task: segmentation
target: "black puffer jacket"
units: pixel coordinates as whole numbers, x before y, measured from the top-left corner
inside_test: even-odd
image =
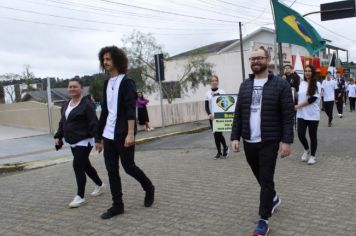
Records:
[[[294,135],[293,131],[294,117],[294,105],[290,86],[287,81],[272,75],[271,74],[263,88],[261,110],[261,136],[262,142],[270,141],[274,141],[286,143],[293,143],[293,139]],[[250,78],[244,81],[241,85],[239,92],[234,118],[231,136],[231,140],[240,140],[241,137],[246,140],[250,140],[250,109],[252,98],[254,75],[250,75]]]

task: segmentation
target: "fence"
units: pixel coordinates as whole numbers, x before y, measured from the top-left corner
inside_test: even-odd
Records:
[[[0,124],[25,128],[37,129],[49,132],[49,126],[47,104],[32,101],[28,102],[25,102],[9,104],[0,104]],[[193,102],[189,103],[165,104],[163,109],[165,120],[165,126],[184,123],[197,121],[206,119],[206,116],[204,108],[204,102]],[[151,126],[156,127],[160,127],[162,123],[161,118],[160,106],[147,106]],[[60,107],[54,106],[52,108],[53,131],[57,129],[60,116]]]

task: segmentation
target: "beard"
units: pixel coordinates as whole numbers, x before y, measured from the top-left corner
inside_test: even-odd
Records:
[[[252,70],[254,74],[259,74],[265,71],[266,71],[267,67],[267,64],[262,64],[258,63],[258,64],[256,63],[252,65],[251,66],[251,70]],[[256,65],[259,67],[254,67]]]

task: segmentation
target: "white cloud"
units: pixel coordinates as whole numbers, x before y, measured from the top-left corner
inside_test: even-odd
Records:
[[[6,0],[0,2],[0,23],[1,32],[0,43],[0,74],[9,73],[21,73],[24,64],[30,64],[36,76],[50,76],[68,78],[78,75],[97,73],[99,70],[97,54],[101,47],[114,44],[120,46],[122,36],[131,32],[136,28],[144,32],[152,32],[170,55],[218,41],[238,38],[238,25],[218,22],[173,16],[112,4],[105,4],[99,0],[86,1],[82,0],[75,1],[71,0],[60,1],[46,0]],[[119,2],[199,17],[211,18],[223,20],[240,20],[244,22],[256,18],[253,22],[263,26],[268,19],[272,19],[268,0],[262,0],[257,4],[247,0],[230,0],[231,3],[242,7],[222,3],[215,0],[209,1],[175,0],[170,1],[158,0],[147,1],[141,0],[120,0]],[[322,36],[332,40],[334,44],[350,50],[350,60],[356,60],[355,28],[351,27],[356,18],[325,22],[320,22],[318,15],[309,18],[330,30],[330,32],[314,24]],[[298,0],[292,7],[303,14],[316,9],[319,3],[328,1],[311,1],[314,6],[306,6],[310,1]],[[97,30],[72,29],[56,26],[52,26],[12,20],[8,18],[74,27],[95,29]],[[47,14],[93,21],[113,22],[109,24],[88,22],[52,17]],[[244,28],[243,33],[250,32],[258,26],[254,24],[249,24]],[[355,41],[345,40],[340,34],[352,39]],[[39,12],[48,16],[33,13],[23,11]],[[137,17],[137,14],[143,15],[146,17]],[[130,25],[130,28],[119,25]],[[135,25],[149,28],[134,27]],[[1,8],[5,6],[13,9]],[[230,15],[237,15],[235,19]],[[343,60],[345,55],[340,54]],[[288,0],[287,4],[293,2]],[[156,28],[167,28],[160,30]],[[87,5],[91,5],[90,9]]]

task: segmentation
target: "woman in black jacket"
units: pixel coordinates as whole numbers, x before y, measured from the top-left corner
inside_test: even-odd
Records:
[[[68,90],[71,100],[64,104],[61,110],[61,118],[58,130],[54,137],[55,139],[56,148],[60,148],[63,143],[62,141],[63,137],[67,143],[71,146],[71,150],[74,157],[73,164],[78,189],[77,194],[69,205],[72,208],[78,207],[86,202],[84,196],[86,181],[86,174],[93,180],[96,185],[94,191],[90,194],[93,196],[97,196],[101,194],[104,187],[105,186],[99,177],[96,170],[90,163],[89,156],[95,142],[94,137],[95,138],[98,121],[95,111],[92,105],[92,101],[87,97],[82,97],[83,88],[83,84],[81,80],[77,79],[70,79],[68,86]]]

